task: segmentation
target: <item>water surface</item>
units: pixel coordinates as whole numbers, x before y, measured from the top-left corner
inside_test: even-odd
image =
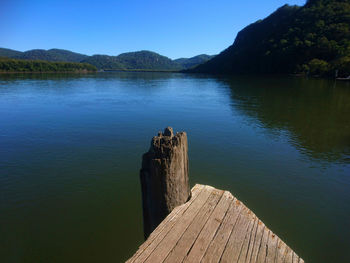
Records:
[[[249,76],[232,78],[163,73],[101,73],[89,75],[0,75],[0,262],[121,262],[131,256],[143,241],[140,187],[138,173],[141,163],[141,156],[149,147],[150,139],[167,125],[188,132],[191,183],[207,184],[230,191],[256,213],[271,229],[308,262],[350,262],[350,254],[345,252],[350,245],[350,84],[326,80],[285,77],[257,77]]]

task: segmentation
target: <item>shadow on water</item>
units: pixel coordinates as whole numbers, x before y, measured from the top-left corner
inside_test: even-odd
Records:
[[[344,163],[350,163],[350,83],[336,82],[331,80],[315,79],[310,79],[291,77],[286,82],[286,78],[246,77],[237,77],[223,80],[230,88],[233,109],[236,110],[249,117],[254,125],[258,122],[260,126],[267,129],[271,133],[286,131],[290,133],[290,138],[291,142],[297,149],[315,160]]]

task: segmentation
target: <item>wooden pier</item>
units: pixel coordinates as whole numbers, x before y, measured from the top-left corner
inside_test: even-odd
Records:
[[[216,189],[212,187],[197,184],[191,189],[192,194],[191,199],[186,203],[175,208],[159,225],[139,248],[137,252],[126,262],[135,263],[147,262],[151,263],[166,262],[248,262],[304,263],[304,261],[276,235],[264,225],[262,221],[241,202],[234,197],[230,192]]]
[[[184,131],[174,135],[172,127],[167,127],[163,133],[159,131],[158,136],[153,137],[149,151],[143,155],[140,175],[142,194],[144,232],[146,240],[139,248],[137,252],[126,262],[131,263],[157,263],[166,262],[170,263],[185,262],[216,262],[303,263],[304,261],[290,248],[260,221],[255,214],[229,192],[198,184],[190,191],[188,176],[187,135]]]

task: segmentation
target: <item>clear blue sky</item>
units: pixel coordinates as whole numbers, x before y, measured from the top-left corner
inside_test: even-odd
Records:
[[[90,55],[99,54],[117,55],[124,52],[142,50],[151,50],[171,58],[188,57],[203,53],[210,54],[216,54],[232,44],[238,31],[247,25],[261,18],[265,17],[285,3],[303,5],[306,0],[157,0],[144,0],[72,1],[58,0],[43,1],[35,0],[0,0],[0,47],[10,48],[22,51],[38,48],[45,49],[60,48]]]

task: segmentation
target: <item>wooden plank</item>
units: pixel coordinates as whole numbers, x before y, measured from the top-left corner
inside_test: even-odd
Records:
[[[293,250],[293,258],[292,256],[293,260],[292,263],[299,263],[299,257]]]
[[[209,246],[202,260],[203,263],[210,263],[219,262],[223,251],[229,238],[233,228],[236,223],[240,213],[243,206],[241,202],[234,198],[221,225],[220,226],[218,231]]]
[[[238,259],[238,263],[245,263],[247,259],[248,255],[248,251],[251,246],[251,243],[255,233],[253,230],[254,230],[258,220],[257,220],[255,215],[253,213],[252,216],[250,220],[251,221],[248,228],[246,232],[245,239]],[[250,210],[248,213],[250,212],[251,214]]]
[[[247,229],[248,229],[250,222],[251,224],[250,216],[248,213],[249,210],[244,206],[243,210],[241,213],[237,223],[234,228],[229,239],[222,256],[221,261],[222,262],[237,262],[245,239]]]
[[[286,263],[292,263],[293,261],[293,256],[294,252],[288,247],[287,251],[286,256],[283,262]]]
[[[246,256],[246,258],[245,262],[249,263],[251,260],[253,252],[254,245],[257,233],[258,226],[259,220],[256,216],[254,220],[254,224],[250,237],[249,244]]]
[[[204,188],[196,199],[188,208],[181,217],[177,220],[175,224],[171,229],[171,231],[157,243],[153,242],[150,246],[152,246],[150,253],[142,253],[139,258],[141,260],[137,260],[134,262],[162,262],[173,248],[182,235],[193,220],[194,218],[206,202],[214,188],[209,186],[205,186]]]
[[[176,220],[182,216],[182,215],[188,208],[198,197],[204,188],[204,186],[202,185],[196,185],[193,189],[192,198],[187,202],[184,205],[180,206],[180,208],[177,212],[169,214],[167,217],[169,220],[163,224],[163,222],[159,225],[149,238],[141,245],[139,250],[137,252],[132,258],[127,261],[128,263],[135,262],[135,261],[140,255],[144,253],[148,256],[152,250],[164,237],[171,229],[176,222]]]
[[[190,204],[186,204],[175,208],[179,208],[172,211],[175,213],[171,213],[166,219],[166,222],[163,221],[152,233],[144,243],[142,243],[142,244],[134,255],[125,262],[127,263],[135,262],[134,261],[139,255],[143,253],[146,248],[156,239],[156,237],[162,233],[162,231],[169,231],[171,226],[176,222],[177,217],[180,217],[189,205]]]
[[[283,263],[286,257],[288,250],[288,248],[286,244],[280,239],[279,238],[277,248],[276,263]]]
[[[270,232],[268,228],[265,227],[264,230],[262,238],[259,249],[257,257],[257,262],[265,262],[267,254],[267,246]]]
[[[187,207],[191,205],[191,204],[199,194],[204,188],[204,185],[202,185],[196,184],[191,190],[191,198],[189,201],[182,205],[175,208],[174,209],[151,234],[147,241],[153,236],[159,234],[166,226],[169,221],[172,221],[178,218],[178,214],[181,212],[184,212]],[[177,209],[178,207],[180,211],[175,210]],[[151,238],[150,243],[152,240]]]
[[[206,251],[211,241],[215,235],[219,227],[222,222],[225,215],[234,197],[229,192],[225,191],[220,201],[207,222],[204,227],[194,244],[190,251],[188,255],[184,260],[184,262],[192,262],[190,263],[200,262]]]
[[[207,202],[200,211],[192,222],[191,224],[170,253],[164,262],[181,262],[187,254],[190,249],[201,231],[207,221],[217,205],[219,201],[222,197],[224,191],[213,191]]]
[[[257,231],[254,241],[252,253],[250,262],[254,263],[257,262],[258,254],[262,240],[265,228],[265,225],[259,220],[258,224]]]
[[[131,258],[126,261],[128,263],[134,262],[135,259],[139,257],[150,244],[161,234],[163,235],[167,233],[175,223],[178,218],[182,216],[182,215],[186,210],[194,201],[198,196],[203,189],[204,189],[204,185],[201,185],[197,184],[192,188],[191,192],[192,196],[190,200],[184,204],[175,208],[165,219],[152,233],[146,241],[140,246],[138,250]]]
[[[270,230],[270,233],[267,246],[267,251],[266,262],[275,262],[277,250],[278,237],[273,233]]]

